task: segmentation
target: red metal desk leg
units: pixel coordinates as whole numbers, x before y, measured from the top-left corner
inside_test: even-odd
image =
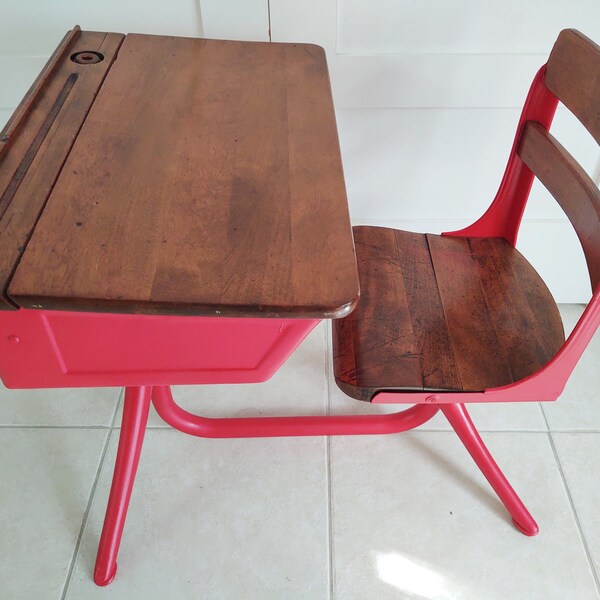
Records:
[[[517,529],[526,535],[531,536],[535,535],[540,531],[537,524],[503,474],[484,443],[471,420],[464,404],[447,404],[440,408],[474,460],[510,514]]]
[[[115,577],[117,566],[116,561],[131,494],[139,460],[146,427],[152,390],[152,386],[126,388],[124,402],[121,430],[112,483],[102,532],[99,544],[94,574],[94,580],[97,585],[102,586],[108,585]]]
[[[463,404],[417,405],[394,414],[375,415],[235,418],[206,418],[188,412],[175,404],[169,386],[126,387],[122,426],[112,485],[94,573],[94,582],[100,586],[110,584],[116,573],[116,559],[142,445],[151,398],[159,415],[169,424],[183,432],[200,437],[221,438],[291,436],[387,434],[409,430],[427,421],[441,409],[465,446],[511,515],[517,528],[526,535],[536,535],[538,526],[502,473],[481,439]]]

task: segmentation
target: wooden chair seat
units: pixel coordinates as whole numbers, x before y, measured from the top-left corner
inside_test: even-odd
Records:
[[[334,371],[337,384],[345,393],[357,399],[368,401],[379,391],[480,391],[513,383],[539,370],[554,356],[564,342],[564,330],[557,307],[547,287],[534,269],[518,251],[502,238],[467,238],[414,233],[379,227],[362,226],[353,228],[355,241],[361,293],[358,306],[347,318],[334,321]]]

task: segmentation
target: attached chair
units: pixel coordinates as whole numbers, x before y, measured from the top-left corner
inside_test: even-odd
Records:
[[[517,528],[527,535],[535,535],[539,529],[490,456],[467,413],[466,402],[555,401],[600,322],[600,194],[597,186],[548,130],[559,100],[576,116],[600,144],[600,47],[577,31],[567,29],[560,34],[547,64],[537,73],[524,106],[508,165],[495,200],[479,220],[462,230],[439,235],[419,234],[385,228],[361,226],[353,228],[358,263],[361,295],[358,307],[347,318],[333,322],[334,374],[339,387],[352,398],[377,403],[424,403],[440,408],[512,516]],[[583,248],[594,294],[567,342],[556,303],[541,278],[515,247],[519,226],[535,175],[551,193],[572,223]]]

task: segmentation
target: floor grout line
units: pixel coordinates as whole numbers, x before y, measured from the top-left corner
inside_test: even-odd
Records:
[[[335,579],[333,533],[333,513],[331,467],[331,437],[326,436],[326,475],[327,497],[327,509],[328,527],[327,531],[328,539],[328,592],[329,600],[334,600],[335,592]]]
[[[0,429],[65,429],[94,430],[110,430],[112,425],[47,425],[29,424],[31,425],[23,424],[0,424]]]
[[[553,429],[549,430],[543,429],[496,429],[478,428],[479,433],[508,433],[527,434],[531,433],[536,434],[558,433],[579,434],[600,434],[600,429]],[[407,433],[411,432],[434,433],[446,433],[454,431],[450,428],[442,429],[424,428],[420,427],[404,432]],[[271,417],[293,417],[312,416],[301,414],[266,414],[260,416]],[[146,430],[169,430],[174,428],[168,425],[148,425]],[[74,429],[94,429],[94,427],[71,427]],[[356,416],[358,413],[347,413],[347,416]],[[345,416],[344,413],[335,413],[335,416]],[[16,428],[30,428],[27,426],[13,426]],[[115,426],[113,429],[119,430],[121,426]],[[217,418],[235,418],[233,417],[214,417]],[[99,426],[95,429],[102,429]],[[55,428],[60,429],[63,427],[56,427]],[[107,426],[102,428],[108,429]],[[317,435],[313,437],[321,437]],[[363,434],[367,436],[370,434]]]
[[[123,388],[119,394],[113,413],[111,421],[111,425],[108,430],[98,465],[97,470],[83,516],[82,522],[69,567],[61,596],[61,600],[65,600],[72,577],[77,557],[78,556],[82,540],[99,480],[102,468],[104,464],[109,445],[112,435],[115,422],[123,393]]]
[[[545,434],[550,433],[544,429],[493,429],[479,428],[478,426],[477,431],[480,433],[500,433],[505,434],[509,433],[526,434]],[[453,433],[453,429],[449,429],[415,428],[404,433]]]
[[[581,541],[595,585],[598,594],[600,597],[600,582],[583,529],[565,474],[553,439],[553,432],[549,431],[547,435],[554,456],[555,462],[561,478],[576,525]],[[548,424],[545,413],[543,412],[547,427]]]
[[[529,433],[536,434],[558,433],[575,434],[600,434],[600,430],[596,429],[582,430],[584,429],[551,429],[547,430],[543,429],[532,429],[528,430],[522,429],[492,429],[478,428],[479,433],[506,433],[529,434]],[[451,432],[451,429],[423,429],[419,428],[410,431],[419,432],[436,433]]]
[[[554,431],[550,428],[548,418],[544,409],[543,404],[542,402],[539,402],[540,409],[542,416],[542,418],[545,424],[548,431],[550,432]]]
[[[119,414],[122,403],[124,398],[125,388],[123,388],[118,400],[116,409],[113,418],[111,425],[111,429],[119,431],[120,429],[120,423],[118,426],[116,423],[118,414]]]
[[[111,428],[114,428],[117,417],[119,410],[120,407],[123,401],[125,390],[125,388],[121,388],[120,394],[119,394],[116,406],[112,417],[111,424]]]
[[[328,562],[328,592],[329,600],[334,600],[335,592],[334,548],[333,541],[333,514],[331,464],[331,437],[326,435],[326,470],[327,510]],[[330,371],[332,368],[330,346],[331,335],[330,334],[331,322],[327,321],[325,327],[325,379],[326,395],[326,413],[329,417],[331,413],[331,400]]]
[[[561,429],[556,428],[548,430],[551,433],[560,433],[577,434],[581,433],[582,434],[596,434],[600,433],[600,429],[567,429],[569,428]]]
[[[121,427],[117,425],[56,425],[0,424],[0,429],[7,429],[74,430],[109,430],[114,429],[118,431]],[[522,434],[531,433],[557,433],[580,434],[600,434],[600,428],[580,429],[562,428],[540,429],[497,429],[477,428],[480,433],[518,433]],[[436,433],[451,432],[451,428],[439,429],[421,427],[411,430],[417,432]],[[166,424],[164,425],[148,425],[147,430],[167,430],[173,428]],[[278,414],[264,416],[272,416],[283,417],[290,416],[307,416],[305,415],[287,415]],[[328,401],[327,410],[331,411],[330,400],[328,397]],[[363,413],[350,413],[349,411],[348,416],[359,415]],[[336,413],[337,416],[343,416],[345,413]],[[366,415],[379,413],[365,413]]]
[[[543,402],[536,402],[537,405],[543,421],[546,427],[546,431],[550,431],[550,427],[543,408]]]

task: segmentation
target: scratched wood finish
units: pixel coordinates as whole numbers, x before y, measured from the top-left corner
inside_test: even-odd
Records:
[[[444,315],[433,272],[427,241],[424,235],[376,227],[355,227],[353,230],[359,263],[359,275],[361,294],[358,308],[348,317],[334,322],[333,351],[337,384],[349,395],[355,397],[358,391],[361,400],[369,400],[373,389],[381,388],[394,389],[401,380],[404,389],[437,389],[447,384],[459,391],[461,385],[444,322]],[[419,305],[424,302],[430,307],[428,311],[419,310]],[[387,311],[380,311],[383,305]]]
[[[556,353],[564,341],[564,329],[558,308],[551,297],[546,285],[520,253],[503,240],[484,238],[469,238],[469,244],[474,258],[489,314],[496,334],[501,340],[499,349],[503,354],[510,371],[512,379],[516,381],[526,377],[547,363]]]
[[[400,259],[396,250],[396,238],[394,230],[385,228],[371,228],[369,237],[363,236],[361,228],[354,228],[356,250],[360,265],[369,265],[368,269],[359,268],[359,277],[361,293],[360,305],[364,320],[350,319],[353,324],[353,346],[360,351],[351,357],[351,369],[347,372],[352,373],[357,382],[369,381],[372,385],[392,386],[396,379],[400,378],[410,386],[414,381],[416,390],[421,381],[421,370],[418,356],[414,351],[412,326],[411,322],[405,282],[403,278],[398,276]],[[382,305],[388,307],[384,320],[378,308]],[[396,360],[399,356],[404,358],[400,361]]]
[[[414,343],[419,350],[420,369],[424,389],[436,389],[443,386],[452,389],[462,389],[460,376],[454,360],[450,339],[444,326],[445,316],[433,268],[426,236],[402,231],[395,231],[397,249],[411,317]],[[422,310],[423,303],[429,307],[427,311]]]
[[[600,281],[600,191],[593,181],[563,146],[545,129],[538,123],[528,121],[523,132],[518,151],[521,158],[555,198],[571,222],[581,242],[589,271],[592,288],[594,290]]]
[[[562,101],[577,117],[600,145],[600,47],[580,32],[571,29],[562,31],[559,36],[552,50],[547,65],[544,82],[548,89]]]
[[[130,34],[126,37],[69,156],[10,285],[9,296],[22,307],[147,313],[257,316],[338,317],[349,313],[358,298],[358,280],[325,53],[314,45],[219,41]]]
[[[480,391],[512,383],[540,369],[558,350],[564,341],[564,333],[560,316],[550,293],[540,277],[518,251],[500,238],[463,238],[418,234],[377,227],[354,227],[361,290],[359,304],[351,315],[333,323],[334,367],[336,382],[344,392],[355,398],[368,401],[379,391]]]
[[[122,35],[80,31],[76,27],[65,37],[9,121],[0,134],[0,310],[17,308],[7,297],[6,290],[15,267],[18,263],[71,147],[123,39]],[[91,65],[77,64],[69,59],[72,54],[85,50],[101,52],[104,57],[104,61]]]
[[[480,390],[512,382],[510,370],[504,356],[499,351],[504,340],[497,333],[493,325],[493,317],[486,303],[486,298],[480,278],[480,272],[476,269],[468,239],[450,236],[427,236],[437,283],[444,311],[446,324],[454,351],[455,358],[464,390]],[[496,275],[493,271],[486,275],[491,278]]]

